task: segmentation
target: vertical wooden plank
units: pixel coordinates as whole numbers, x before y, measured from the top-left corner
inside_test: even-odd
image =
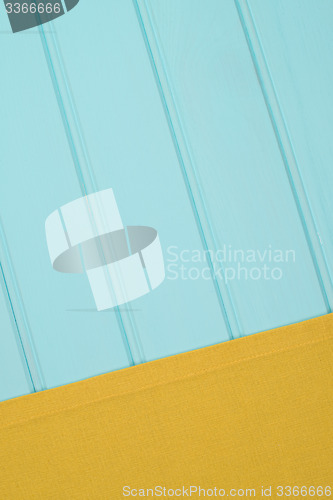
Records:
[[[46,217],[54,210],[65,203],[81,196],[79,185],[61,121],[44,56],[38,30],[14,35],[8,31],[8,20],[3,16],[0,21],[1,27],[0,42],[2,77],[0,81],[1,109],[0,135],[2,144],[1,157],[0,208],[4,232],[8,248],[7,256],[2,262],[8,282],[9,291],[18,317],[25,318],[22,330],[28,330],[34,342],[45,384],[44,389],[85,378],[115,369],[128,366],[129,362],[114,313],[97,314],[89,287],[83,275],[68,275],[68,279],[53,270],[49,259],[44,228]]]
[[[1,48],[2,66],[6,78],[0,81],[0,94],[6,97],[2,105],[1,136],[3,144],[0,197],[4,239],[7,248],[3,264],[8,278],[8,290],[28,346],[30,337],[36,348],[36,363],[40,376],[40,388],[49,388],[130,365],[113,310],[97,314],[85,276],[58,275],[51,267],[47,250],[44,229],[45,219],[54,209],[82,195],[69,133],[76,149],[79,137],[72,132],[73,122],[68,121],[68,130],[64,125],[68,110],[67,103],[63,100],[64,110],[58,105],[64,89],[54,87],[62,68],[57,67],[47,44],[41,42],[41,35],[46,39],[53,35],[53,25],[13,36],[8,29],[6,18],[2,18]],[[191,250],[202,249],[195,222],[178,167],[133,6],[130,2],[106,3],[114,24],[114,30],[99,30],[91,22],[91,9],[87,7],[67,31],[66,23],[69,16],[64,16],[64,40],[71,79],[81,114],[84,132],[91,148],[98,189],[114,187],[122,216],[127,224],[149,225],[158,228],[166,256],[169,246]],[[122,311],[123,316],[134,312],[147,360],[226,340],[229,336],[212,280],[168,280],[157,290]],[[109,66],[105,62],[108,44],[112,49]],[[82,38],[81,33],[83,26],[87,36]],[[81,167],[84,151],[78,161]],[[203,261],[198,267],[204,269],[206,265]]]
[[[0,401],[27,394],[33,391],[33,386],[22,350],[18,336],[17,327],[14,320],[8,296],[2,268],[0,266]]]
[[[330,307],[333,308],[333,287],[332,282],[333,260],[333,245],[332,230],[333,226],[332,203],[333,173],[332,166],[333,148],[330,134],[333,124],[333,80],[332,61],[333,39],[332,25],[333,19],[333,4],[328,0],[315,1],[311,0],[289,2],[282,0],[271,2],[251,0],[243,6],[247,16],[248,24],[253,24],[253,35],[257,56],[261,58],[261,66],[265,74],[265,83],[270,92],[270,99],[275,107],[282,135],[284,133],[288,159],[293,167],[292,176],[307,222],[309,232],[321,261],[322,273]]]
[[[283,275],[280,280],[273,277],[247,279],[254,263],[241,261],[242,277],[229,281],[226,292],[223,281],[220,287],[224,296],[229,291],[233,308],[236,312],[241,336],[328,312],[325,292],[315,267],[269,116],[234,2],[230,1],[161,1],[139,0],[138,4],[153,60],[156,65],[168,113],[172,116],[172,125],[177,137],[185,167],[200,207],[200,214],[212,248],[219,249],[226,247],[243,252],[254,251],[264,255],[267,249],[280,252],[284,261],[279,264],[263,259],[271,268],[279,267]],[[287,250],[294,252],[292,262],[286,260]],[[260,267],[263,263],[257,253],[255,267]],[[224,266],[237,267],[238,263],[225,262]]]
[[[178,257],[180,252],[203,251],[203,246],[177,161],[141,32],[131,0],[104,1],[100,9],[94,9],[88,3],[79,5],[73,16],[66,16],[54,26],[57,33],[55,44],[51,50],[53,62],[58,67],[63,94],[69,86],[72,90],[72,97],[67,99],[73,123],[80,123],[85,144],[79,148],[88,150],[90,167],[94,174],[99,189],[113,187],[124,223],[132,225],[148,225],[157,229],[162,243],[167,271],[166,280],[158,289],[131,304],[132,312],[143,347],[146,361],[230,339],[229,334],[213,283],[206,270],[207,262],[200,262],[195,265],[199,273],[205,271],[207,275],[206,279],[196,279],[182,278],[177,266],[178,279],[168,268],[175,257],[169,253],[170,248]],[[61,56],[62,62],[55,62]]]

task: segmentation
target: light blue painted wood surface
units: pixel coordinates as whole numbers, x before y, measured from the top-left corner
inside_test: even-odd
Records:
[[[9,301],[4,277],[0,269],[0,282],[1,286],[0,305],[1,331],[0,368],[0,400],[4,400],[30,393],[33,389],[26,362],[17,332],[15,321],[12,313],[11,306]]]
[[[332,98],[331,72],[325,73],[329,60],[333,12],[327,0],[313,17],[314,0],[292,3],[284,1],[180,0],[116,0],[100,2],[98,9],[84,0],[69,14],[42,28],[13,35],[4,16],[0,19],[1,66],[5,77],[1,79],[1,159],[0,208],[2,225],[1,258],[18,332],[5,293],[1,305],[1,399],[64,384],[116,369],[317,316],[330,311],[333,253],[331,201],[332,185],[330,131],[333,113],[327,104]],[[51,268],[44,233],[45,219],[52,211],[77,197],[112,186],[125,225],[149,225],[158,229],[166,262],[167,280],[154,291],[119,309],[97,313],[85,276],[58,274]],[[240,250],[244,254],[255,253],[256,262],[243,262],[240,254],[230,262],[212,262],[202,257],[208,248],[215,257],[217,251]],[[244,277],[264,265],[282,270],[282,279]],[[275,262],[268,253],[281,252],[287,262]],[[172,279],[182,264],[186,279]],[[188,279],[191,268],[202,275],[199,279]],[[183,255],[184,262],[171,262],[175,255]],[[231,275],[241,265],[240,279]],[[26,368],[25,355],[32,373]]]
[[[203,249],[170,136],[143,39],[132,1],[105,3],[105,16],[100,17],[99,12],[91,13],[88,7],[82,8],[75,20],[67,17],[58,30],[58,42],[74,96],[98,189],[113,187],[123,219],[128,224],[145,224],[155,227],[159,232],[166,259],[168,246],[175,246],[189,250]],[[229,339],[218,301],[211,280],[167,280],[157,290],[133,303],[135,310],[133,315],[147,360]],[[79,39],[83,28],[85,34],[84,41]],[[86,55],[83,59],[76,56],[80,51]],[[96,58],[96,54],[103,54],[103,65],[100,58]],[[86,103],[89,94],[90,104]]]
[[[332,284],[333,262],[333,219],[332,200],[333,178],[333,143],[331,138],[333,127],[333,70],[332,66],[333,36],[332,24],[333,20],[333,3],[328,0],[317,2],[308,1],[304,2],[280,0],[272,2],[249,0],[249,14],[252,18],[256,32],[276,95],[276,100],[280,107],[290,144],[290,159],[297,171],[296,178],[301,199],[307,219],[307,226],[312,239],[317,247],[329,303],[333,308],[333,288]]]
[[[17,315],[21,320],[18,324],[24,338],[33,338],[36,350],[33,370],[36,374],[35,384],[39,388],[51,387],[110,370],[127,366],[129,362],[125,352],[114,314],[73,313],[71,309],[91,309],[93,305],[83,275],[71,276],[69,280],[52,270],[47,250],[44,226],[46,217],[58,206],[81,195],[80,190],[67,143],[38,32],[14,35],[1,34],[1,65],[4,76],[0,84],[2,100],[1,127],[2,144],[0,198],[2,223],[9,250],[11,265],[3,252],[2,262],[8,281],[8,286]],[[2,17],[1,22],[4,31],[6,20]]]
[[[201,216],[207,233],[212,232],[211,247],[221,248],[225,245],[242,250],[271,248],[285,251],[291,249],[295,251],[295,262],[284,265],[284,279],[231,280],[228,287],[234,308],[228,310],[237,316],[241,336],[325,313],[327,309],[326,294],[317,275],[290,183],[248,47],[235,3],[231,0],[202,2],[198,1],[141,1],[142,16],[169,110],[177,127],[176,134],[198,203],[202,205]]]

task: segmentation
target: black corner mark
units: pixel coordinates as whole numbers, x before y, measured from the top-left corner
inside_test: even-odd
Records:
[[[65,13],[62,0],[4,0],[4,2],[13,33],[15,33],[35,27],[39,25],[44,24],[61,16]],[[65,4],[67,11],[72,10],[79,2],[79,0],[65,0]]]

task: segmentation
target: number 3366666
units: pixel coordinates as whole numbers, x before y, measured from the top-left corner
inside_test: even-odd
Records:
[[[45,4],[43,3],[21,3],[15,2],[17,3],[12,3],[8,2],[6,5],[6,10],[8,14],[29,14],[29,13],[33,14],[37,13],[41,14],[45,13],[50,14],[59,14],[61,11],[61,4],[59,3],[54,4],[50,3]]]
[[[290,487],[292,486],[277,486],[277,496],[280,497],[313,497],[317,498],[324,497],[329,497],[332,495],[332,491],[331,486],[325,486],[327,487],[319,486],[315,487],[314,485],[309,487],[305,486],[300,487],[298,486]]]

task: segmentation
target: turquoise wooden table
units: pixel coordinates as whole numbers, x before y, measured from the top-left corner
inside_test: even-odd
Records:
[[[333,168],[333,66],[333,3],[329,0],[104,0],[97,3],[81,0],[73,10],[52,22],[13,35],[3,4],[0,19],[1,68],[0,93],[1,97],[0,268],[0,400],[76,381],[117,369],[285,325],[331,312],[333,304]],[[112,187],[123,220],[130,226],[151,226],[158,231],[164,257],[166,278],[158,288],[132,302],[99,312],[84,274],[61,274],[51,267],[45,232],[45,219],[55,210],[73,200]]]

